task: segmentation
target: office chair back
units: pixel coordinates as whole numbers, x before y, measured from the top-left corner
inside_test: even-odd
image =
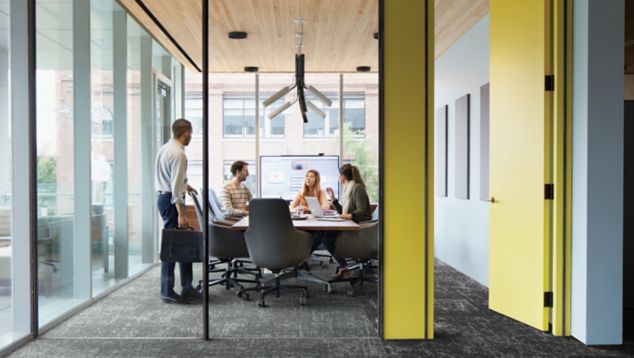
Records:
[[[213,189],[209,189],[209,196],[210,208],[213,213],[218,220],[227,220],[227,218],[224,214],[221,207],[220,201],[217,195]]]
[[[360,228],[359,231],[343,231],[338,236],[334,256],[338,258],[347,258],[361,260],[365,260],[376,259],[378,254],[378,214],[379,212],[378,207],[373,212],[371,221],[364,222],[359,224]]]
[[[372,213],[372,216],[371,221],[374,222],[375,222],[379,220],[379,208],[377,205]]]
[[[210,221],[208,225],[209,233],[209,255],[220,259],[239,258],[249,257],[243,233],[238,231],[233,231],[230,226],[215,224],[216,218],[210,205],[210,211],[209,215]],[[192,193],[192,197],[201,229],[203,228],[203,209],[201,203],[201,195]]]
[[[195,208],[196,214],[199,224],[200,229],[202,230],[204,226],[203,209],[201,203],[201,195],[192,193],[190,193],[190,197],[191,197]],[[210,214],[210,223],[212,219],[211,216],[211,212]]]
[[[294,228],[286,201],[282,199],[253,199],[249,206],[249,227],[245,233],[245,237],[250,256],[256,266],[269,269],[274,272],[285,268],[297,266],[309,258],[312,244],[312,236],[305,232],[300,231]]]

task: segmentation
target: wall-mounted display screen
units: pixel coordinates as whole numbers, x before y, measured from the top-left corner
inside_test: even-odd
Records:
[[[260,156],[260,164],[259,187],[262,198],[282,198],[288,200],[292,200],[302,188],[306,172],[311,169],[317,170],[320,175],[320,184],[323,191],[328,187],[332,187],[336,194],[339,195],[339,174],[338,170],[339,166],[339,156]]]

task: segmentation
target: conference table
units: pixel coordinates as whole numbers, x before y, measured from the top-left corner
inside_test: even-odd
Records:
[[[296,220],[292,220],[294,227],[299,230],[306,231],[358,231],[360,226],[351,220],[335,221],[324,219],[320,219],[310,216],[306,219]],[[249,226],[249,218],[246,216],[232,225],[232,230],[237,231],[246,231]]]

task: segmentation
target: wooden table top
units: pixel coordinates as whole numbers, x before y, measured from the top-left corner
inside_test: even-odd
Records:
[[[294,228],[305,231],[358,231],[360,226],[351,220],[339,221],[320,220],[315,218],[309,217],[308,219],[300,220],[293,220]],[[248,217],[245,217],[232,225],[232,230],[237,231],[246,231],[249,225],[249,221]]]

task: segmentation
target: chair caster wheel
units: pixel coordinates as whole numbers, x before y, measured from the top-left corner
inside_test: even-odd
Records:
[[[308,304],[308,298],[303,296],[299,298],[299,301],[300,305],[304,306]]]
[[[267,306],[264,300],[259,300],[258,302],[258,306],[263,308],[266,307],[267,307]]]
[[[250,297],[248,293],[246,292],[238,291],[237,294],[238,297],[242,299],[247,301],[250,300]]]

